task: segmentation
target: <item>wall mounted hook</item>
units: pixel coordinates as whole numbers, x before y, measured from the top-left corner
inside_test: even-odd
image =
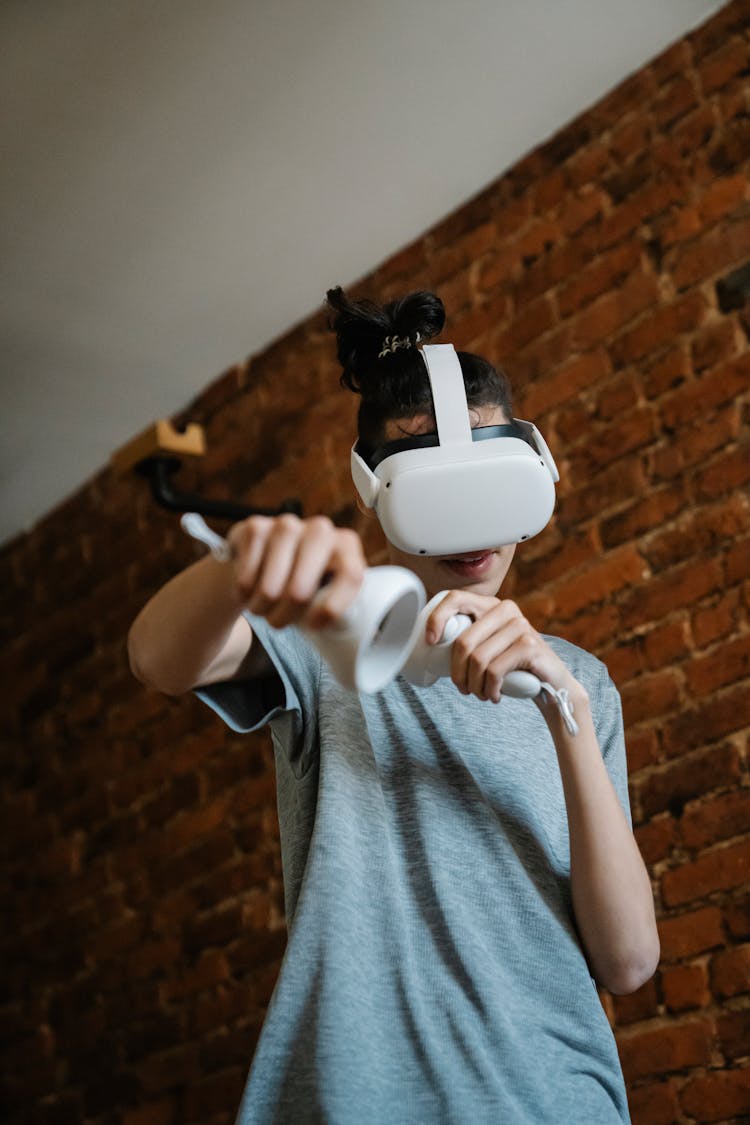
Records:
[[[302,505],[298,499],[287,499],[277,508],[263,508],[199,496],[181,491],[174,486],[173,478],[180,468],[184,457],[199,457],[205,454],[206,446],[203,428],[197,424],[190,424],[178,431],[168,420],[158,420],[112,456],[111,464],[115,472],[122,475],[134,470],[149,481],[152,494],[157,503],[171,511],[184,512],[193,511],[212,518],[236,521],[255,515],[273,516],[287,512],[302,515]]]

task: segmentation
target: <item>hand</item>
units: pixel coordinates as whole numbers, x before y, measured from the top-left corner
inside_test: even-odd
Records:
[[[567,688],[573,698],[584,691],[564,663],[522,614],[515,602],[455,589],[449,593],[431,614],[426,627],[427,640],[436,643],[442,636],[447,621],[459,612],[472,617],[475,621],[459,635],[451,648],[451,678],[462,694],[472,694],[485,701],[500,702],[503,678],[510,672],[519,669],[527,670],[557,689]]]
[[[318,516],[303,520],[291,513],[275,517],[253,516],[231,528],[228,538],[232,551],[235,580],[239,596],[249,612],[265,617],[275,629],[297,622],[315,630],[336,622],[352,603],[362,582],[366,565],[361,541],[355,531],[337,528],[327,517]]]

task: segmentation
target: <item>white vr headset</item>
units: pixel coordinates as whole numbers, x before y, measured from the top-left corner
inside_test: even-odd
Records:
[[[506,425],[472,428],[461,368],[453,344],[425,345],[420,350],[426,365],[432,392],[437,432],[386,443],[365,462],[356,443],[351,452],[351,470],[355,486],[365,506],[374,509],[388,541],[401,550],[414,555],[447,556],[519,542],[538,534],[548,523],[554,508],[558,469],[542,435],[532,423],[516,419]]]

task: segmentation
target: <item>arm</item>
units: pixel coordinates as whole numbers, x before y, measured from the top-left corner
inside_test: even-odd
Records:
[[[289,514],[271,518],[254,516],[232,528],[228,537],[233,553],[232,561],[224,564],[208,556],[175,577],[150,600],[133,623],[127,642],[132,671],[143,683],[169,694],[179,695],[201,685],[233,678],[262,676],[271,670],[271,663],[260,645],[255,645],[251,626],[242,615],[244,608],[267,619],[274,628],[301,622],[311,628],[321,628],[336,621],[352,602],[361,583],[365,566],[361,542],[353,531],[337,528],[324,516],[303,520]],[[319,594],[324,577],[331,579]]]
[[[436,608],[429,622],[439,637],[449,617],[463,611],[476,619],[454,642],[452,653],[452,677],[461,692],[499,702],[503,677],[514,669],[526,669],[557,688],[567,688],[579,727],[578,735],[570,735],[555,704],[540,695],[535,701],[548,725],[555,746],[562,779],[570,839],[571,887],[576,924],[593,975],[602,986],[615,993],[633,992],[654,974],[659,959],[659,943],[650,881],[626,817],[608,775],[596,735],[586,691],[513,602],[455,590]]]
[[[570,736],[555,705],[540,699],[538,704],[548,724],[555,745],[562,778],[569,828],[571,867],[571,889],[576,923],[595,979],[614,994],[633,993],[653,975],[658,964],[660,948],[649,877],[629,825],[605,767],[592,720],[588,697],[582,686],[577,685],[569,688],[579,726],[578,735]]]

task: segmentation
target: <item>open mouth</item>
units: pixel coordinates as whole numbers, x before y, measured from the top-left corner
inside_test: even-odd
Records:
[[[490,568],[495,552],[491,550],[470,552],[442,559],[443,564],[456,574],[462,577],[477,578],[482,577]]]

